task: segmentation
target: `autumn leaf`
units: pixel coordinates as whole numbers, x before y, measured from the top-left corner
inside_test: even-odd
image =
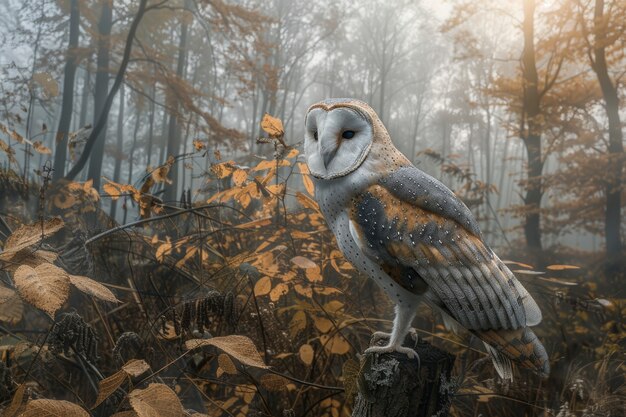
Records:
[[[202,347],[213,346],[221,350],[245,365],[258,368],[267,368],[251,339],[245,336],[239,335],[228,335],[230,336],[216,337],[209,339],[191,339],[185,342],[185,347],[189,350],[193,350]]]
[[[130,404],[139,417],[180,417],[184,415],[184,411],[182,405],[175,392],[165,384],[152,383],[145,389],[134,389],[128,396]]]
[[[33,144],[33,149],[37,152],[41,154],[50,154],[52,153],[51,149],[47,147],[40,141],[35,141]]]
[[[221,353],[223,354],[218,355],[218,366],[226,373],[230,375],[236,375],[238,372],[236,367],[231,358],[227,354]]]
[[[329,332],[334,326],[331,320],[328,319],[324,317],[319,317],[319,316],[314,318],[314,324],[315,326],[320,332],[325,333]]]
[[[39,222],[31,225],[23,225],[12,233],[6,241],[4,252],[0,253],[0,260],[10,260],[14,254],[22,250],[38,243],[43,239],[50,236],[63,228],[64,224],[63,219],[56,217],[43,221],[43,224]]]
[[[68,401],[62,400],[38,399],[36,400],[32,400],[27,403],[25,411],[19,417],[89,417],[89,413],[79,406]]]
[[[198,139],[194,139],[193,142],[194,149],[197,151],[199,151],[203,150],[207,148],[206,144],[202,141]]]
[[[1,286],[0,287],[0,322],[11,324],[17,324],[22,318],[24,307],[22,300],[19,295],[15,290]]]
[[[14,281],[20,295],[25,300],[36,307],[46,312],[49,316],[53,318],[56,312],[65,302],[69,295],[69,280],[66,272],[52,264],[40,264],[35,268],[25,265],[21,265],[16,271],[14,275]]]
[[[345,361],[342,367],[342,378],[345,391],[347,399],[352,400],[353,396],[358,392],[357,379],[359,375],[360,371],[360,364],[353,359],[349,359]]]
[[[293,316],[289,325],[289,333],[291,338],[294,339],[298,334],[300,332],[306,328],[307,324],[307,317],[305,312],[299,309]]]
[[[271,301],[274,302],[278,301],[282,296],[288,293],[289,289],[288,285],[284,283],[279,283],[271,290],[269,294],[270,298]]]
[[[130,359],[126,364],[122,366],[122,370],[130,377],[138,377],[148,371],[150,368],[149,364],[145,361],[141,359]]]
[[[295,264],[297,266],[304,269],[317,267],[317,264],[309,259],[302,256],[296,256],[291,259],[291,262]]]
[[[110,396],[128,379],[128,375],[122,369],[112,375],[98,382],[98,395],[95,402],[91,408],[94,409],[104,401]]]
[[[283,125],[280,119],[273,117],[266,113],[263,117],[261,124],[261,128],[271,137],[280,137],[284,135],[284,130]]]
[[[319,211],[319,205],[312,199],[308,196],[300,192],[296,192],[296,198],[301,205],[306,208],[312,209],[316,211]]]
[[[32,79],[41,86],[46,96],[50,98],[57,96],[59,92],[58,84],[51,74],[46,72],[37,72],[32,75]]]
[[[350,345],[343,336],[339,334],[336,334],[332,337],[325,335],[320,336],[320,341],[324,347],[326,351],[333,354],[342,355],[348,353],[352,347]]]
[[[25,384],[20,384],[16,390],[14,394],[11,402],[9,406],[4,410],[3,417],[12,417],[16,415],[22,404],[24,397],[26,386]]]
[[[241,169],[236,169],[232,175],[232,177],[233,181],[236,186],[240,186],[244,183],[247,178],[247,173],[245,170]]]
[[[282,376],[270,373],[266,373],[260,377],[260,384],[269,391],[279,391],[285,389],[289,381],[289,380]]]
[[[580,269],[580,267],[571,265],[566,265],[556,264],[554,265],[550,265],[546,267],[546,269],[554,271],[566,270],[579,269]]]
[[[301,361],[307,365],[311,365],[313,361],[314,355],[314,351],[311,345],[307,344],[303,344],[299,349],[299,357]]]
[[[73,285],[82,292],[95,297],[101,300],[109,302],[118,303],[120,302],[110,290],[106,287],[100,283],[87,277],[75,275],[69,275],[69,279],[72,285]]]
[[[264,277],[263,277],[257,281],[254,287],[254,293],[257,297],[269,294],[271,290],[272,287],[271,278],[267,276],[266,276]]]
[[[298,162],[297,164],[299,171],[301,174],[302,180],[306,190],[309,195],[314,196],[314,184],[310,176],[310,172],[307,165],[306,164],[302,162]]]

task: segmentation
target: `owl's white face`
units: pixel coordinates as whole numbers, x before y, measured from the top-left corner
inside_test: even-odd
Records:
[[[359,167],[369,152],[373,141],[373,129],[368,116],[349,107],[340,107],[327,111],[322,108],[313,108],[306,116],[305,141],[304,147],[308,166],[312,175],[318,178],[331,179],[347,175]]]

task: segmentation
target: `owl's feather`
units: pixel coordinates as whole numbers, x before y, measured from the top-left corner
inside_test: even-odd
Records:
[[[513,347],[511,340],[520,341],[521,337],[512,337],[507,331],[521,330],[531,344],[537,339],[527,326],[537,324],[541,319],[541,312],[536,303],[511,272],[484,242],[479,229],[469,210],[453,193],[437,180],[413,167],[405,167],[394,172],[368,187],[352,199],[350,215],[353,238],[370,258],[376,261],[398,285],[414,293],[423,293],[425,288],[431,289],[426,296],[467,329],[473,331],[483,340],[489,335],[488,343],[493,346],[492,355],[504,369],[507,363],[498,357],[500,353],[525,365],[544,371],[547,363],[543,346],[533,357],[514,347],[526,346],[521,342]]]

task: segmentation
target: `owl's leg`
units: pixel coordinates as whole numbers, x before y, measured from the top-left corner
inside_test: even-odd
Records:
[[[389,336],[389,343],[385,346],[374,346],[367,349],[364,353],[381,353],[398,352],[406,354],[410,358],[419,358],[416,352],[410,348],[402,346],[405,338],[411,327],[411,324],[416,312],[414,308],[405,308],[397,305],[395,309],[396,313],[391,334]],[[375,332],[374,337],[378,336]]]
[[[391,337],[391,333],[384,332],[380,331],[377,331],[372,334],[370,341],[370,345],[372,345],[376,344],[381,340],[389,340]],[[419,336],[416,330],[416,329],[411,327],[408,331],[408,333],[411,337],[416,344],[419,340]]]

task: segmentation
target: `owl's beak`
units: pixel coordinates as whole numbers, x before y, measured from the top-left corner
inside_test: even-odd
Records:
[[[325,153],[323,154],[324,166],[327,170],[328,166],[336,154],[337,152],[337,148],[334,149],[328,153]]]
[[[333,137],[324,135],[320,139],[320,152],[323,158],[324,166],[328,170],[328,166],[335,156],[338,150],[336,139]]]

